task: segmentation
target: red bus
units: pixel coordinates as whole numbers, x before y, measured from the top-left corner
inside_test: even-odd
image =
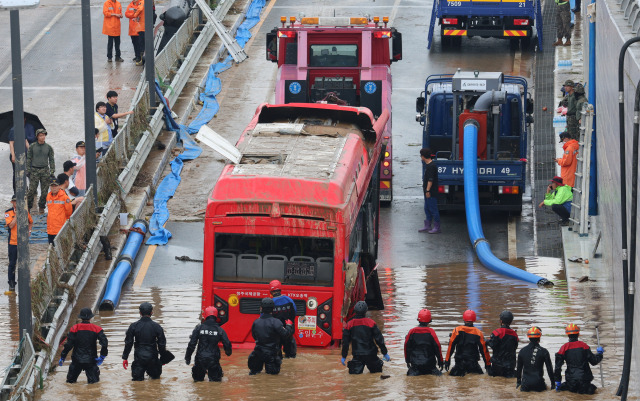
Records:
[[[202,308],[213,305],[219,309],[219,319],[233,343],[252,343],[251,324],[258,317],[261,299],[270,296],[268,283],[276,278],[284,284],[282,293],[294,299],[297,309],[295,339],[300,346],[327,346],[342,338],[343,323],[352,313],[352,307],[358,300],[366,300],[372,309],[383,309],[376,267],[378,243],[379,193],[379,170],[382,158],[382,133],[389,117],[386,111],[376,120],[369,109],[327,104],[296,104],[272,105],[262,104],[236,145],[242,156],[239,163],[226,165],[209,197],[205,216]]]

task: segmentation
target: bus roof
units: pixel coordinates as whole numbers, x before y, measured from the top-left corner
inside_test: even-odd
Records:
[[[377,124],[369,109],[325,104],[287,104],[283,105],[262,105],[236,145],[243,155],[239,165],[226,165],[211,194],[208,204],[233,201],[240,203],[281,203],[339,208],[349,201],[355,180],[360,185],[360,172],[366,172],[373,150],[380,141],[383,124]],[[214,209],[206,215],[220,215]]]

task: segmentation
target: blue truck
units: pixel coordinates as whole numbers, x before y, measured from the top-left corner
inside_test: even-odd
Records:
[[[436,24],[440,26],[442,46],[443,48],[460,46],[463,36],[488,38],[488,37],[509,39],[512,50],[520,46],[524,49],[531,45],[533,36],[537,34],[538,49],[542,49],[542,34],[543,30],[541,4],[541,0],[434,0],[428,35],[428,50],[432,46]]]
[[[526,79],[522,77],[506,76],[499,72],[458,71],[454,74],[431,75],[427,78],[424,91],[416,101],[417,120],[423,127],[422,147],[431,149],[436,156],[439,178],[439,194],[438,201],[440,210],[464,210],[463,147],[464,138],[462,128],[467,118],[479,121],[478,146],[477,155],[471,155],[478,159],[478,180],[480,207],[484,209],[501,210],[519,214],[522,209],[522,196],[525,191],[528,135],[533,118],[533,101],[529,93]],[[491,91],[506,91],[506,102],[492,107],[489,112],[477,113],[472,108],[480,96]]]

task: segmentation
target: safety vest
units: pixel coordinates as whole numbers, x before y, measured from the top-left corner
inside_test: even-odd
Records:
[[[564,5],[568,3],[569,3],[569,1],[565,1],[555,0],[556,4],[559,5]]]

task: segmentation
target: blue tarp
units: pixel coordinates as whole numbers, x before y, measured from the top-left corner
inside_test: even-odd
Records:
[[[224,61],[211,65],[209,69],[204,92],[200,94],[200,99],[204,105],[197,117],[191,123],[187,129],[190,135],[197,133],[200,127],[211,121],[220,108],[216,98],[221,89],[221,82],[217,75],[233,66],[232,65],[233,59],[229,54]],[[250,29],[257,25],[260,20],[260,14],[265,4],[265,0],[254,0],[249,7],[244,21],[238,28],[235,39],[239,46],[243,48],[251,37]]]
[[[146,243],[148,245],[165,245],[171,237],[171,233],[163,227],[169,217],[169,212],[167,208],[167,201],[172,198],[181,180],[180,174],[185,161],[197,158],[203,151],[195,142],[187,132],[185,127],[175,122],[157,81],[156,82],[156,91],[164,106],[164,112],[165,122],[167,129],[177,132],[178,136],[178,140],[182,142],[185,150],[174,159],[171,163],[171,173],[166,176],[157,188],[154,198],[154,212],[150,221],[150,229],[151,236]]]

